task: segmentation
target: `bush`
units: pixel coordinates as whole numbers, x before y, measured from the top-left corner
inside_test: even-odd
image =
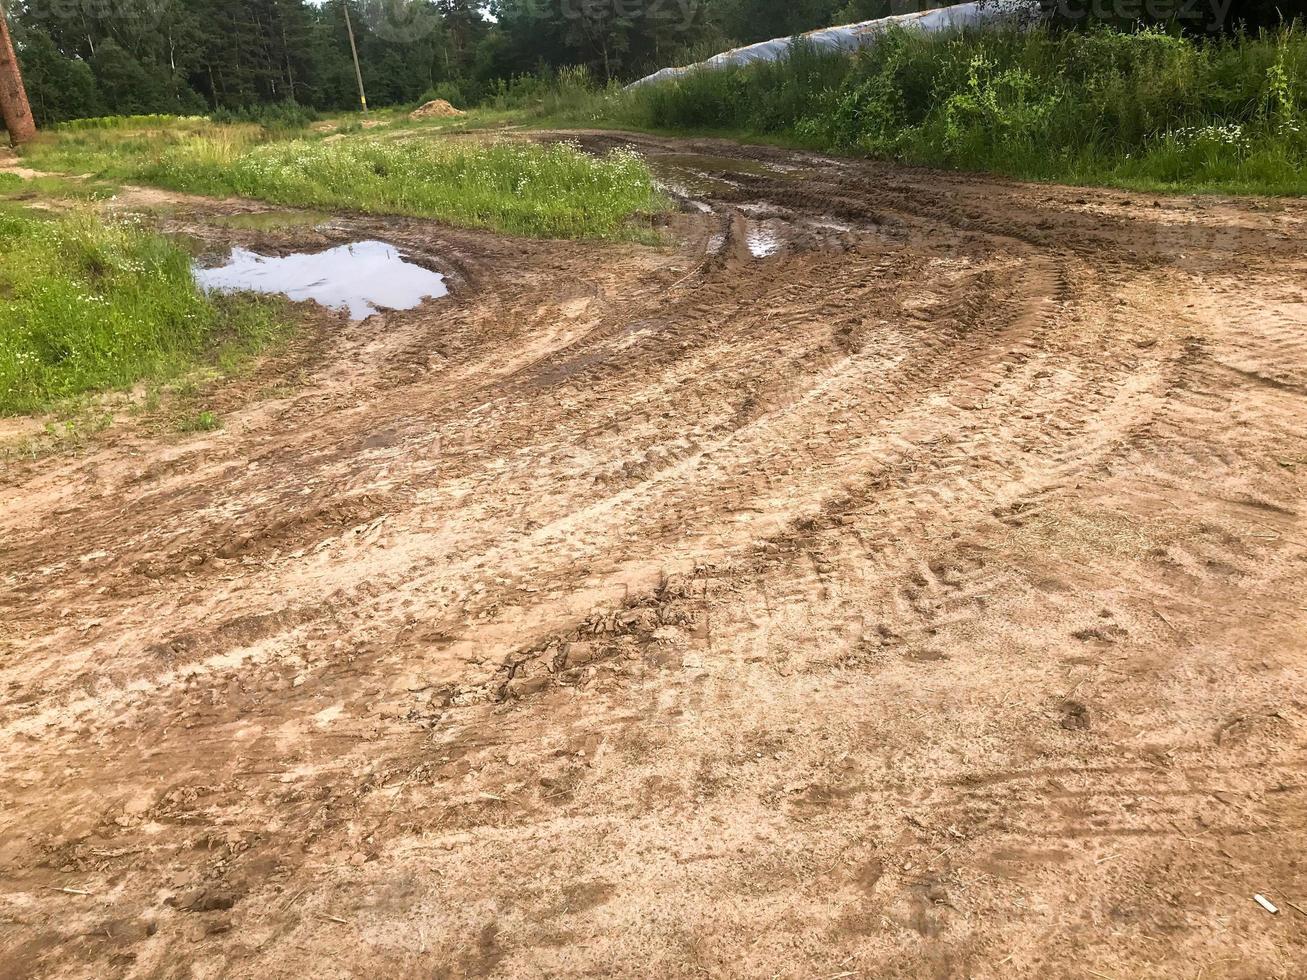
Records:
[[[89,65],[85,61],[67,57],[59,50],[46,32],[39,30],[28,30],[19,47],[20,62],[33,114],[38,125],[44,127],[75,117],[102,112],[97,83]]]
[[[1304,114],[1307,103],[1307,38],[1299,31],[1206,40],[1185,39],[1156,30],[1067,32],[1042,28],[989,30],[930,35],[894,30],[854,57],[818,52],[798,43],[784,61],[692,73],[680,79],[627,92],[606,110],[611,122],[656,128],[774,135],[817,148],[860,152],[914,163],[1000,171],[1023,177],[1216,187],[1300,193],[1307,189]]]
[[[320,118],[318,113],[310,107],[289,100],[285,102],[261,104],[233,109],[217,109],[209,116],[215,123],[254,123],[273,131],[290,131],[304,129]]]
[[[520,75],[505,79],[495,79],[493,85],[484,93],[479,101],[479,107],[504,110],[540,107],[546,94],[555,83],[555,77],[546,75]]]

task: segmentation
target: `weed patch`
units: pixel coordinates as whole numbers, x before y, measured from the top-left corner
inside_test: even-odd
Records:
[[[178,431],[186,433],[215,431],[222,428],[222,421],[212,410],[203,410],[198,412],[184,416],[178,421],[176,427]]]
[[[141,177],[161,186],[210,194],[237,194],[295,206],[347,207],[364,211],[434,217],[462,225],[546,237],[620,237],[631,214],[654,210],[657,200],[650,174],[637,155],[619,151],[599,160],[568,144],[538,145],[519,142],[439,142],[425,139],[385,140],[361,138],[330,143],[307,140],[266,143],[245,152],[226,151],[206,142],[178,146],[143,168]]]
[[[363,135],[274,139],[262,127],[252,124],[218,125],[185,121],[166,131],[119,128],[78,130],[39,141],[25,152],[35,166],[65,172],[95,172],[99,177],[137,181],[193,193],[246,196],[284,205],[355,209],[364,212],[432,217],[459,225],[541,237],[653,238],[638,219],[657,210],[662,203],[647,167],[636,154],[618,151],[599,159],[570,144],[540,145],[513,140],[435,140],[416,133],[386,139]]]
[[[205,361],[228,367],[278,336],[284,329],[278,303],[245,297],[206,297],[193,283],[187,255],[161,237],[131,225],[106,223],[84,212],[42,220],[0,211],[0,415],[40,411],[84,393],[131,386],[139,380],[173,377]]]
[[[929,35],[894,29],[854,58],[795,45],[783,61],[692,73],[673,81],[566,103],[606,124],[672,132],[726,133],[925,165],[1000,172],[1023,178],[1168,189],[1288,194],[1307,194],[1307,34],[1291,28],[1258,36],[1192,40],[1149,29],[1123,33],[1104,28],[1084,32],[1040,28],[969,31]]]
[[[68,132],[83,131],[137,129],[144,127],[159,127],[174,126],[179,123],[202,123],[206,121],[203,116],[181,116],[161,114],[147,114],[145,115],[116,115],[76,119],[58,124],[55,129]]]

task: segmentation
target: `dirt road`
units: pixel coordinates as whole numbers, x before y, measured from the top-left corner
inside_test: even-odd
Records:
[[[206,239],[288,250],[383,237],[451,274],[450,298],[353,325],[330,318],[282,359],[214,393],[226,429],[183,436],[115,426],[80,453],[9,465],[0,487],[0,977],[695,976],[750,977],[1290,977],[1307,962],[1307,414],[1307,206],[1036,186],[732,146],[633,138],[683,199],[665,248],[509,240],[415,221],[340,217],[321,230],[216,227],[203,205],[168,220]],[[626,137],[581,134],[597,150]]]

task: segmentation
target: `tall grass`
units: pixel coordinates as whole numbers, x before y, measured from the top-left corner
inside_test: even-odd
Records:
[[[239,195],[287,205],[353,209],[368,212],[432,217],[460,225],[544,237],[647,238],[652,234],[635,219],[655,211],[661,204],[650,173],[638,155],[619,151],[598,159],[567,143],[541,145],[515,140],[443,140],[424,137],[419,130],[388,139],[361,135],[276,139],[260,126],[186,123],[163,131],[93,130],[60,134],[32,145],[24,152],[34,167],[148,183],[181,191],[215,195]]]
[[[319,141],[273,142],[246,151],[205,141],[179,146],[143,168],[141,176],[153,184],[209,194],[237,194],[295,206],[346,207],[369,212],[431,216],[469,227],[485,227],[518,234],[552,237],[619,236],[633,213],[652,211],[658,202],[649,171],[637,155],[620,151],[598,159],[565,142],[544,146],[516,141],[486,142],[461,140],[444,142],[415,138],[400,140],[359,138],[330,143]]]
[[[106,223],[88,213],[41,219],[0,211],[0,415],[38,411],[85,392],[129,386],[140,380],[171,377],[212,356],[229,362],[234,353],[256,349],[280,332],[275,303],[248,299],[210,299],[197,289],[190,273],[188,256],[165,239],[131,225]]]
[[[163,114],[147,114],[143,115],[119,115],[76,119],[57,124],[55,130],[71,132],[93,130],[137,129],[145,127],[173,126],[179,123],[194,123],[206,121],[204,116],[179,116]]]
[[[252,146],[268,138],[266,131],[256,124],[215,124],[203,117],[109,117],[65,123],[39,135],[35,141],[22,147],[24,163],[37,169],[123,180],[133,179],[142,161],[166,152],[173,146],[207,138]]]
[[[222,123],[256,123],[273,132],[292,132],[303,129],[320,118],[318,112],[291,100],[278,103],[256,105],[238,109],[220,109],[211,114],[212,121]]]
[[[937,36],[895,30],[855,57],[825,54],[797,44],[785,61],[694,73],[675,81],[636,89],[602,100],[599,113],[608,124],[663,130],[713,131],[768,136],[816,148],[862,153],[919,164],[1002,172],[1021,177],[1150,186],[1278,193],[1307,193],[1307,34],[1290,28],[1262,36],[1196,41],[1151,30],[1068,32],[1044,29],[974,30]]]
[[[444,99],[460,109],[477,108],[481,113],[512,112],[520,118],[539,116],[551,117],[574,110],[579,103],[588,105],[605,92],[616,92],[621,85],[601,86],[586,66],[565,66],[555,70],[533,74],[523,74],[481,83],[466,81],[461,83],[443,82],[429,89],[419,101],[419,105],[435,99]]]

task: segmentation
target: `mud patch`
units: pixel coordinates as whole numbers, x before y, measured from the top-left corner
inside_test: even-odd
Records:
[[[739,178],[788,177],[788,172],[760,161],[703,154],[671,154],[650,159],[649,163],[660,185],[679,197],[696,198],[731,192],[740,185]],[[694,206],[699,207],[701,203],[696,201]]]

